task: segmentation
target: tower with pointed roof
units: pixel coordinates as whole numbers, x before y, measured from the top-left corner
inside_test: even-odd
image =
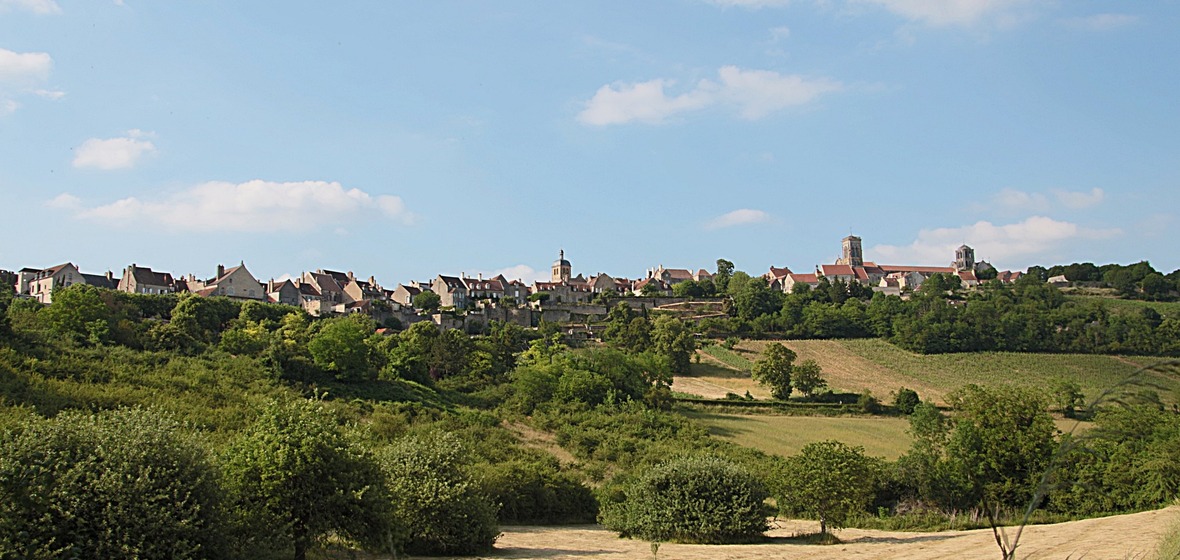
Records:
[[[561,250],[559,254],[559,259],[553,263],[551,271],[551,281],[555,283],[562,282],[569,282],[572,275],[572,268],[571,264],[564,256],[564,250]]]

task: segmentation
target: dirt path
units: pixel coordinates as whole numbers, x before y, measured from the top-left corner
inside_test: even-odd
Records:
[[[843,544],[829,546],[797,544],[790,537],[816,531],[815,522],[779,521],[769,533],[771,543],[749,545],[692,545],[662,544],[657,557],[664,560],[846,559],[940,560],[949,558],[994,560],[1000,557],[990,530],[956,531],[933,533],[890,532],[849,529],[836,532]],[[1026,528],[1017,557],[1033,560],[1096,559],[1150,559],[1157,541],[1172,524],[1180,520],[1180,506],[1162,510]],[[521,526],[505,527],[491,558],[586,559],[607,560],[652,558],[649,542],[620,539],[600,526],[540,527]]]

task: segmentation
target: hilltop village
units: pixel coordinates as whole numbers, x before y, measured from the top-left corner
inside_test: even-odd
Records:
[[[72,261],[47,268],[23,268],[16,272],[0,271],[0,278],[14,286],[16,295],[51,305],[55,289],[81,284],[138,294],[194,294],[201,297],[218,296],[296,306],[317,317],[358,313],[367,314],[382,324],[400,327],[429,319],[442,328],[468,328],[496,321],[512,322],[527,327],[546,321],[561,323],[582,322],[605,315],[607,298],[624,298],[635,306],[652,308],[682,302],[686,291],[676,289],[677,284],[711,282],[716,270],[652,267],[639,279],[615,278],[601,272],[587,277],[582,274],[573,275],[573,265],[560,250],[548,281],[527,282],[498,275],[494,277],[440,274],[428,281],[409,281],[388,289],[371,276],[364,278],[351,272],[317,269],[292,278],[262,281],[253,275],[243,262],[229,268],[219,264],[210,278],[159,271],[132,263],[124,268],[120,277],[109,271],[103,274],[84,273]],[[917,289],[935,273],[958,277],[964,287],[971,288],[988,278],[1011,284],[1021,276],[1021,272],[997,271],[988,262],[976,261],[973,248],[962,244],[955,252],[953,262],[947,266],[886,265],[863,260],[862,238],[850,235],[842,240],[842,255],[835,263],[816,266],[813,272],[797,273],[786,267],[772,267],[761,276],[770,289],[790,293],[826,282],[855,283],[884,294],[904,296]]]

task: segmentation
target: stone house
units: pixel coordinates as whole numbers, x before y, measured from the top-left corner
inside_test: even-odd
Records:
[[[174,293],[176,289],[176,282],[170,273],[153,271],[150,267],[138,267],[134,262],[126,268],[116,287],[119,291],[142,294],[161,294]]]

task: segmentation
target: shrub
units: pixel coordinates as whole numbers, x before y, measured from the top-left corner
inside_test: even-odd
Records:
[[[916,406],[921,402],[918,393],[910,388],[900,387],[895,395],[893,406],[900,413],[906,415],[912,414]]]
[[[67,412],[51,420],[31,420],[0,436],[0,558],[212,558],[224,556],[217,517],[219,496],[215,473],[201,446],[189,436],[178,422],[155,410],[134,408],[93,415]]]
[[[376,549],[390,538],[382,495],[381,473],[369,452],[351,442],[340,432],[332,415],[320,401],[301,400],[273,401],[255,423],[227,452],[224,469],[238,531],[237,554],[242,557],[260,557],[282,549],[293,550],[296,560],[302,560],[311,546],[330,533]]]
[[[388,448],[379,457],[386,478],[392,507],[393,525],[404,532],[399,548],[412,555],[469,555],[490,551],[499,533],[496,517],[496,507],[469,476],[464,459],[468,454],[457,437],[448,433],[437,433],[424,438],[406,437]]]
[[[600,520],[609,529],[619,532],[621,536],[656,541],[714,544],[748,542],[758,539],[767,528],[767,513],[763,502],[769,496],[762,482],[745,469],[728,460],[712,457],[689,457],[670,461],[648,471],[619,494],[609,497],[603,505]]]

